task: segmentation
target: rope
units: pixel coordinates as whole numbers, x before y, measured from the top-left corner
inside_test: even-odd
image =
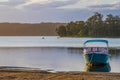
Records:
[[[87,63],[88,66],[92,66],[92,63],[91,63],[93,59],[94,55],[94,53],[92,53],[92,56],[89,63]]]

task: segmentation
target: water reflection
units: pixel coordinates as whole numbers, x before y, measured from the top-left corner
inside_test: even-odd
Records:
[[[25,47],[20,47],[16,48],[12,47],[13,48],[0,48],[0,66],[9,66],[26,67],[38,68],[45,69],[53,69],[55,71],[84,71],[84,67],[86,67],[86,71],[89,70],[93,70],[94,67],[94,70],[103,69],[105,69],[105,71],[109,71],[110,69],[110,68],[107,68],[111,66],[111,73],[112,72],[120,72],[120,67],[119,69],[120,63],[120,52],[118,51],[114,51],[110,52],[111,56],[110,59],[110,66],[109,65],[109,64],[101,67],[102,66],[95,66],[89,67],[91,66],[85,66],[85,62],[83,57],[82,52],[83,49],[75,48],[77,49],[73,48],[53,48],[47,47],[49,48],[44,47],[46,48],[38,47],[27,47],[29,48]]]
[[[68,53],[73,54],[80,54],[80,56],[83,52],[83,49],[81,48],[67,48],[68,52]]]
[[[111,70],[110,64],[104,64],[106,65],[96,66],[92,66],[86,65],[85,67],[85,71],[88,72],[110,72]]]
[[[110,57],[113,58],[113,57],[118,58],[120,55],[120,49],[110,49],[109,52],[112,56]]]

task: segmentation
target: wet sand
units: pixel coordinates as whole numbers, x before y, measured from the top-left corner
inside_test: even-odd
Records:
[[[113,73],[109,72],[111,73],[106,72],[102,73],[104,72],[53,72],[55,73],[43,70],[28,69],[20,68],[14,68],[0,67],[0,80],[120,80],[120,73]]]

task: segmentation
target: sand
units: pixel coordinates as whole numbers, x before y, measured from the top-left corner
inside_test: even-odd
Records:
[[[27,69],[10,68],[4,67],[6,68],[2,67],[0,69],[0,80],[120,80],[120,73],[115,73],[109,72],[111,73],[107,72],[53,72],[55,73],[43,70]]]

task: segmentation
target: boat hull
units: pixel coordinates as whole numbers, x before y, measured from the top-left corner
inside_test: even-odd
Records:
[[[86,65],[85,67],[85,71],[88,72],[110,72],[111,70],[110,64],[109,63],[101,66],[90,66]]]
[[[87,53],[89,54],[84,54],[84,57],[87,65],[88,64],[90,63],[94,65],[104,64],[108,64],[109,63],[109,59],[110,55],[109,54],[101,53],[102,54],[96,53]]]

